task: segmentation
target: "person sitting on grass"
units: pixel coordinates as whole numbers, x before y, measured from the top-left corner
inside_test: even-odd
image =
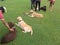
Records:
[[[8,24],[5,20],[3,14],[5,12],[7,12],[6,8],[2,6],[0,8],[0,20],[10,31],[14,31],[14,30],[10,28]]]
[[[54,3],[55,3],[55,0],[47,0],[50,2],[49,9],[51,11],[52,11]]]

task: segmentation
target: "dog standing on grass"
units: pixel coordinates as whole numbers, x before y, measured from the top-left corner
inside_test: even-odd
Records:
[[[23,30],[21,31],[25,33],[30,32],[32,36],[33,32],[33,31],[31,26],[27,24],[23,21],[22,17],[17,17],[18,23],[16,23],[17,26],[23,29]]]

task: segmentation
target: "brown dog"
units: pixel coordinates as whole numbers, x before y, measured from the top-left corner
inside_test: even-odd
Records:
[[[12,22],[8,22],[8,24],[10,27],[11,28],[15,29],[13,30],[15,31],[10,31],[3,36],[0,43],[3,44],[7,43],[15,39],[16,37],[16,28],[14,28],[14,24]]]

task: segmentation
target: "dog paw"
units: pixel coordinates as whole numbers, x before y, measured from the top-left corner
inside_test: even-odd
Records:
[[[25,33],[27,32],[23,31],[21,32]]]

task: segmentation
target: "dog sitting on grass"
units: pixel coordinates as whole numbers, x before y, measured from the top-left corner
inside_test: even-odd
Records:
[[[21,31],[25,33],[30,32],[32,36],[33,32],[32,27],[23,21],[22,17],[18,16],[20,17],[17,17],[17,18],[18,23],[15,24],[23,30]]]
[[[12,28],[13,28],[14,31],[10,31],[3,36],[0,43],[2,44],[9,43],[9,42],[14,40],[16,37],[16,28],[14,27],[14,23],[10,22],[8,22],[9,27]]]
[[[27,15],[31,17],[42,18],[44,17],[43,14],[40,14],[32,10],[31,9],[29,13],[24,13]]]

